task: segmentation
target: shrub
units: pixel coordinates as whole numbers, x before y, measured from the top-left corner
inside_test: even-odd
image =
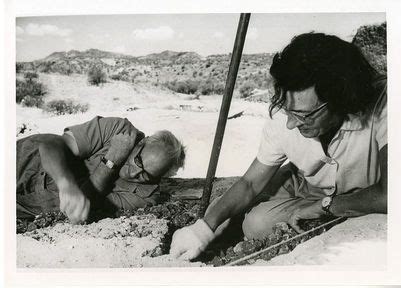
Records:
[[[210,81],[206,81],[202,83],[199,88],[199,93],[202,95],[208,95],[213,94],[213,83]]]
[[[114,74],[110,76],[110,79],[114,80],[118,80],[118,81],[122,80],[122,78],[120,74]]]
[[[43,103],[43,98],[46,93],[45,86],[41,83],[34,80],[20,80],[16,79],[16,102],[29,107],[41,107]]]
[[[66,75],[71,75],[73,72],[73,70],[70,64],[70,63],[66,62],[68,63],[62,63],[58,65],[55,67],[55,71],[56,71],[61,74]]]
[[[369,62],[381,73],[386,74],[387,72],[387,63],[386,59],[387,51],[387,36],[386,38],[387,26],[385,21],[384,23],[376,25],[368,25],[362,26],[358,28],[357,32],[352,41],[352,43],[359,47]]]
[[[71,114],[83,113],[87,111],[89,108],[89,104],[74,104],[74,102],[70,99],[66,99],[68,100],[53,100],[48,102],[44,108],[45,111],[58,115]]]
[[[49,73],[54,72],[53,69],[53,64],[55,63],[49,62],[43,62],[42,64],[41,62],[38,68],[39,71],[43,73]]]
[[[97,66],[93,66],[89,69],[88,74],[88,80],[89,84],[97,86],[103,83],[106,83],[106,79],[107,75],[106,74],[102,69],[102,68]]]
[[[197,92],[199,85],[199,81],[193,80],[186,80],[184,81],[174,81],[168,82],[165,84],[167,88],[173,91],[178,93],[189,94],[194,94]]]
[[[30,81],[37,80],[39,78],[38,74],[35,72],[27,72],[24,74],[24,78],[28,81]]]
[[[255,83],[253,82],[245,82],[241,87],[239,90],[240,94],[240,98],[245,98],[249,97],[252,93],[252,92],[256,87]]]
[[[204,82],[200,84],[199,91],[200,94],[203,95],[219,94],[223,94],[224,93],[224,89],[225,87],[223,83],[209,79]]]
[[[18,63],[17,61],[16,66],[16,73],[20,73],[23,69],[24,67],[22,63]]]
[[[21,102],[22,105],[28,107],[42,107],[42,106],[44,102],[43,97],[40,97],[36,96],[36,97],[29,95],[28,95],[24,97]]]
[[[123,70],[121,71],[116,74],[111,75],[110,78],[110,79],[114,80],[123,81],[130,81],[130,76],[128,72],[129,71]]]

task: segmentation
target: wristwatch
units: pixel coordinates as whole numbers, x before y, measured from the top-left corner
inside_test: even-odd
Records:
[[[114,169],[116,165],[115,164],[115,163],[109,160],[104,157],[101,157],[101,162],[105,164],[109,169]]]
[[[330,210],[331,205],[333,200],[333,196],[327,196],[323,198],[321,203],[323,211],[324,210],[326,214],[326,215],[330,216],[334,216],[333,215]]]

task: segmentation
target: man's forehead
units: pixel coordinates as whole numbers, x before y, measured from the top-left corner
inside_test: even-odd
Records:
[[[303,111],[309,111],[317,106],[320,102],[315,91],[314,87],[311,87],[301,91],[288,91],[286,94],[286,109],[296,111],[302,112]]]

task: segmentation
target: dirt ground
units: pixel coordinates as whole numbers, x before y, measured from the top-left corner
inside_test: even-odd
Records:
[[[378,269],[385,267],[387,259],[387,215],[381,214],[371,214],[365,216],[349,219],[343,223],[336,226],[324,233],[312,239],[301,244],[288,254],[279,256],[269,261],[258,260],[254,265],[267,265],[271,266],[284,265],[341,265],[342,267],[349,266],[369,266]],[[314,250],[314,254],[309,252]]]
[[[52,227],[36,229],[32,231],[17,235],[17,267],[24,268],[114,268],[147,267],[161,266],[165,267],[196,266],[201,266],[205,264],[176,260],[163,254],[163,239],[168,230],[167,220],[159,219],[152,215],[124,217],[124,216],[115,219],[107,218],[95,223],[84,225],[72,225],[68,223],[58,223]]]
[[[17,254],[19,267],[129,267],[205,265],[221,266],[250,253],[292,237],[295,232],[286,225],[279,224],[271,238],[260,242],[243,241],[240,229],[234,229],[225,239],[218,241],[207,250],[199,261],[194,263],[174,261],[167,256],[172,233],[177,229],[195,222],[211,152],[221,98],[217,96],[206,96],[191,100],[188,96],[144,86],[133,86],[125,82],[113,81],[100,87],[88,86],[83,76],[76,75],[68,76],[40,74],[41,80],[48,88],[47,100],[70,98],[90,105],[88,112],[82,114],[55,116],[43,112],[39,109],[17,106],[17,139],[36,133],[50,133],[61,134],[65,127],[87,121],[97,115],[125,117],[148,135],[158,130],[169,129],[183,141],[187,148],[186,164],[184,169],[179,171],[175,178],[165,180],[160,188],[168,196],[167,202],[161,205],[132,212],[123,211],[117,218],[111,218],[81,226],[73,226],[67,223],[63,215],[43,215],[32,222],[17,222]],[[245,172],[257,154],[262,126],[268,114],[266,104],[246,102],[240,99],[233,99],[229,115],[233,115],[243,111],[242,116],[228,120],[216,174],[217,180],[214,185],[213,198],[227,190],[239,176]],[[308,243],[305,238],[275,250],[261,258],[267,261],[275,256],[289,252],[302,242]],[[362,250],[368,251],[376,239],[369,234],[362,234],[353,236]],[[303,250],[303,253],[312,257],[323,251],[316,248]],[[349,227],[365,227],[368,220],[361,218],[362,224],[358,222],[349,222]],[[371,261],[362,254],[357,260],[361,264]],[[343,243],[344,234],[332,238],[339,243]],[[136,233],[137,228],[158,233]],[[304,223],[308,227],[316,227],[320,222]],[[386,230],[381,225],[378,233],[386,234]],[[347,248],[343,247],[338,254],[347,253]],[[100,228],[106,232],[95,232]],[[141,221],[138,217],[144,217]],[[335,257],[331,261],[336,262]]]
[[[200,205],[200,198],[205,179],[195,178],[186,179],[180,178],[164,179],[160,186],[164,194],[165,202],[159,205],[133,211],[120,211],[100,221],[95,217],[94,222],[83,225],[71,225],[62,213],[49,213],[38,216],[34,221],[17,221],[17,267],[56,268],[90,267],[95,268],[115,267],[122,268],[132,267],[213,266],[223,266],[250,254],[296,236],[296,232],[285,223],[277,224],[272,235],[262,241],[244,240],[240,222],[235,222],[226,230],[224,234],[213,242],[204,253],[193,262],[186,262],[173,259],[168,255],[172,234],[178,229],[193,223],[198,219],[198,213]],[[289,252],[299,244],[327,230],[320,229],[311,234],[288,243],[241,264],[242,265],[251,264],[260,259],[267,261],[279,255]],[[212,193],[212,201],[219,196],[238,179],[238,177],[216,178]],[[304,222],[303,228],[308,230],[324,222],[322,220]],[[99,219],[107,215],[98,214]],[[109,251],[105,255],[102,251]]]

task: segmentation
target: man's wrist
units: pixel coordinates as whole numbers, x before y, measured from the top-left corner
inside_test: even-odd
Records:
[[[94,188],[99,192],[101,192],[106,189],[114,175],[120,170],[116,169],[111,169],[102,163],[100,163],[93,173],[89,178]]]
[[[66,178],[67,177],[63,177],[58,179],[57,180],[57,181],[55,180],[57,186],[59,190],[60,191],[65,192],[69,191],[72,184],[72,181]]]
[[[215,221],[214,221],[207,216],[209,215],[205,215],[203,218],[203,220],[208,227],[209,227],[211,231],[215,232],[215,230],[216,230],[218,226]]]
[[[105,159],[110,161],[114,163],[116,167],[114,168],[121,166],[124,162],[126,158],[122,159],[122,157],[118,156],[117,157],[114,153],[110,153],[110,150],[104,157]]]
[[[334,215],[331,211],[332,203],[333,205],[334,195],[329,195],[331,196],[327,196],[322,199],[321,204],[322,210],[324,211],[325,215],[330,216],[334,216]]]
[[[214,233],[212,229],[210,229],[209,225],[203,220],[205,219],[198,219],[193,225],[192,227],[193,231],[197,236],[203,243],[208,243],[212,241],[215,238]]]
[[[115,169],[117,165],[112,161],[103,156],[102,158],[101,156],[101,161],[107,168],[111,169]]]

